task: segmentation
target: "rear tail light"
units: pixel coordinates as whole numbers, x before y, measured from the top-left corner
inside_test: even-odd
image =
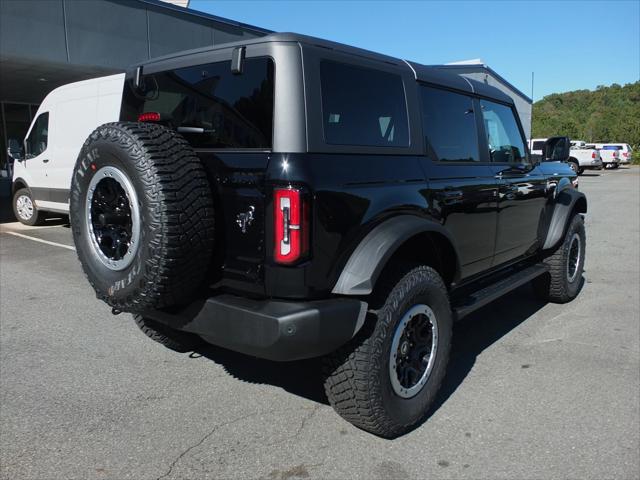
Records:
[[[160,113],[156,112],[147,112],[140,114],[138,117],[138,121],[141,122],[155,122],[160,121]]]
[[[594,152],[596,151],[592,152],[592,159],[595,159],[596,157],[596,152]]]
[[[286,264],[292,264],[307,255],[309,248],[309,233],[308,206],[305,201],[303,194],[299,189],[291,188],[279,188],[274,190],[274,258],[277,263]]]
[[[628,157],[628,152],[624,152],[622,153],[623,157],[626,157],[624,158]]]

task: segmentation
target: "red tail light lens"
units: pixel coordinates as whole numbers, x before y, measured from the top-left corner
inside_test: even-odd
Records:
[[[301,191],[293,188],[281,189],[274,189],[274,258],[276,262],[283,264],[291,264],[303,258],[308,252],[309,236],[308,209]]]
[[[592,159],[595,159],[596,157],[596,152],[592,152]]]
[[[156,112],[147,112],[140,114],[138,117],[138,121],[141,122],[155,122],[160,121],[160,113]]]
[[[628,152],[624,152],[621,154],[625,157],[628,157]]]

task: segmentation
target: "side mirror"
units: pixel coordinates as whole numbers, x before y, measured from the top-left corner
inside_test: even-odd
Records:
[[[556,161],[567,162],[570,156],[570,141],[568,137],[551,137],[546,140],[543,151],[542,161]]]
[[[9,138],[8,143],[7,154],[13,159],[17,161],[22,161],[24,158],[24,154],[22,146],[18,140],[14,138]]]

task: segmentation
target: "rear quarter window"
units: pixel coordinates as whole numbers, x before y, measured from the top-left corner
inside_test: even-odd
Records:
[[[374,69],[330,61],[321,61],[320,68],[323,124],[325,142],[329,144],[384,147],[409,147],[409,131],[407,111],[403,81],[399,75]]]

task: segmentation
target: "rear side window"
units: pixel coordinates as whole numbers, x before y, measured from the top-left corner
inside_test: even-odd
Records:
[[[34,157],[41,154],[46,150],[48,143],[48,126],[49,112],[44,112],[39,115],[36,120],[33,127],[25,141],[26,153],[27,154]]]
[[[483,100],[480,101],[487,137],[491,161],[496,162],[515,162],[520,163],[526,161],[526,152],[523,139],[519,129],[512,109],[505,105]]]
[[[470,162],[480,160],[475,116],[471,97],[431,87],[421,86],[423,128],[429,156],[434,159],[440,161]]]
[[[138,113],[160,113],[159,123],[167,125],[184,135],[192,146],[203,148],[272,148],[272,138],[274,94],[274,65],[272,60],[267,58],[250,58],[245,60],[242,74],[233,75],[230,61],[207,64],[148,75],[144,77],[144,94],[139,98]]]
[[[323,123],[325,140],[328,144],[389,147],[409,147],[409,135],[407,111],[403,82],[399,75],[367,68],[323,60],[320,65]]]

